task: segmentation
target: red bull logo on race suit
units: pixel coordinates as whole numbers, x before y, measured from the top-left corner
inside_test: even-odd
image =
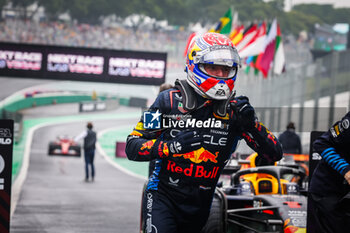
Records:
[[[218,174],[219,166],[215,166],[207,170],[204,166],[192,164],[188,167],[179,166],[176,162],[168,160],[167,166],[167,170],[173,173],[183,174],[184,175],[189,177],[202,178],[211,179],[215,179]]]
[[[150,151],[156,140],[149,140],[142,144],[142,147],[141,147],[139,152],[137,152],[141,155],[146,155],[150,154]]]
[[[215,152],[215,154],[214,154],[207,150],[202,147],[200,149],[190,152],[183,154],[174,154],[173,157],[181,157],[181,156],[185,159],[189,159],[193,162],[199,164],[197,163],[212,161],[210,162],[217,163],[218,163],[217,158],[219,152]]]

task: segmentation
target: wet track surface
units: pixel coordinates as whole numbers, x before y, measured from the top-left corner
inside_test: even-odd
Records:
[[[139,232],[140,207],[141,197],[144,180],[125,174],[110,164],[96,151],[95,159],[96,177],[94,182],[84,183],[84,158],[67,158],[56,156],[48,156],[48,143],[60,134],[77,135],[85,128],[86,121],[76,123],[59,124],[40,128],[34,132],[31,148],[28,172],[19,196],[15,211],[11,217],[10,226],[10,233],[74,233],[97,233],[101,232],[122,233],[128,233]],[[50,80],[26,79],[0,77],[0,101],[13,94],[26,88],[36,90],[35,86],[48,84],[55,87],[56,83],[63,85],[62,83]],[[78,104],[61,104],[54,106],[44,106],[20,111],[25,119],[71,115],[79,115]],[[108,86],[114,94],[118,93],[123,96],[126,92],[143,94],[148,98],[158,93],[158,87],[140,87],[133,89],[129,86],[118,86],[113,84]],[[94,122],[96,130],[101,131],[108,128],[129,125],[135,125],[138,119],[122,120],[102,120]],[[84,84],[80,89],[91,92],[91,85]],[[68,87],[80,85],[73,82],[64,85]],[[116,111],[129,111],[122,108]],[[102,85],[100,89],[109,89]],[[176,80],[174,75],[170,80]]]
[[[11,220],[11,233],[28,232],[32,233],[47,232],[62,232],[66,233],[75,232],[104,232],[127,233],[138,232],[141,195],[144,180],[127,175],[111,165],[96,151],[95,159],[96,175],[94,182],[84,182],[84,162],[83,157],[79,158],[56,156],[48,156],[48,143],[60,134],[77,135],[85,128],[86,122],[75,122],[77,123],[60,124],[39,128],[34,134],[31,148],[30,159],[27,177],[23,185],[17,206]],[[123,120],[102,120],[94,122],[95,130],[101,131],[107,128],[136,123],[137,119]],[[78,110],[73,106],[58,105],[50,107],[61,113],[67,109]],[[43,116],[43,107],[26,112],[31,116],[39,115]]]

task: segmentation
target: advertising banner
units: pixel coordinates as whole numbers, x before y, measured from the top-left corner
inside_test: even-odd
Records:
[[[116,83],[155,85],[159,85],[165,82],[167,55],[166,53],[147,52],[137,51],[115,50],[75,47],[51,46],[46,45],[7,43],[0,43],[0,75],[23,78],[46,79],[65,80]]]
[[[10,228],[10,221],[11,199],[11,187],[12,165],[13,141],[13,127],[14,123],[13,120],[0,120],[0,206],[1,210],[0,219],[0,232],[9,232]]]

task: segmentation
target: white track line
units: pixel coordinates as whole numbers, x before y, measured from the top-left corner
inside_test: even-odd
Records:
[[[100,154],[104,157],[106,161],[121,171],[127,174],[136,178],[137,178],[144,180],[148,180],[145,177],[134,173],[123,167],[118,164],[111,159],[102,148],[98,142],[96,145],[96,146],[98,150],[99,154]],[[115,130],[126,127],[124,126],[120,127],[109,128],[102,131],[98,133],[98,138],[100,138],[102,134],[103,134],[108,131],[113,130]]]
[[[12,186],[11,203],[11,216],[12,216],[15,210],[20,195],[21,189],[26,178],[29,165],[30,151],[32,143],[32,139],[35,131],[40,128],[43,127],[54,124],[58,124],[56,123],[44,123],[37,125],[29,129],[26,140],[23,156],[21,168],[19,173],[17,177]]]

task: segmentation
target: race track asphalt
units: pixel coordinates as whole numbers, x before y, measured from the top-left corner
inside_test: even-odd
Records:
[[[22,188],[16,208],[11,220],[11,233],[57,233],[69,233],[73,232],[90,233],[131,233],[139,231],[140,206],[142,190],[144,180],[124,173],[110,164],[97,151],[95,157],[96,177],[94,182],[84,182],[84,158],[79,158],[56,156],[47,156],[48,142],[60,134],[77,135],[85,128],[86,120],[80,122],[55,124],[37,129],[34,134],[31,148],[28,172]],[[96,131],[102,131],[111,127],[123,126],[136,123],[137,119],[122,118],[109,120],[94,120],[94,124]],[[61,114],[69,109],[73,111],[78,108],[65,105],[51,106],[56,113]],[[38,113],[41,117],[47,109],[38,108],[25,111],[28,116],[35,117]],[[122,107],[116,114],[128,111]]]

